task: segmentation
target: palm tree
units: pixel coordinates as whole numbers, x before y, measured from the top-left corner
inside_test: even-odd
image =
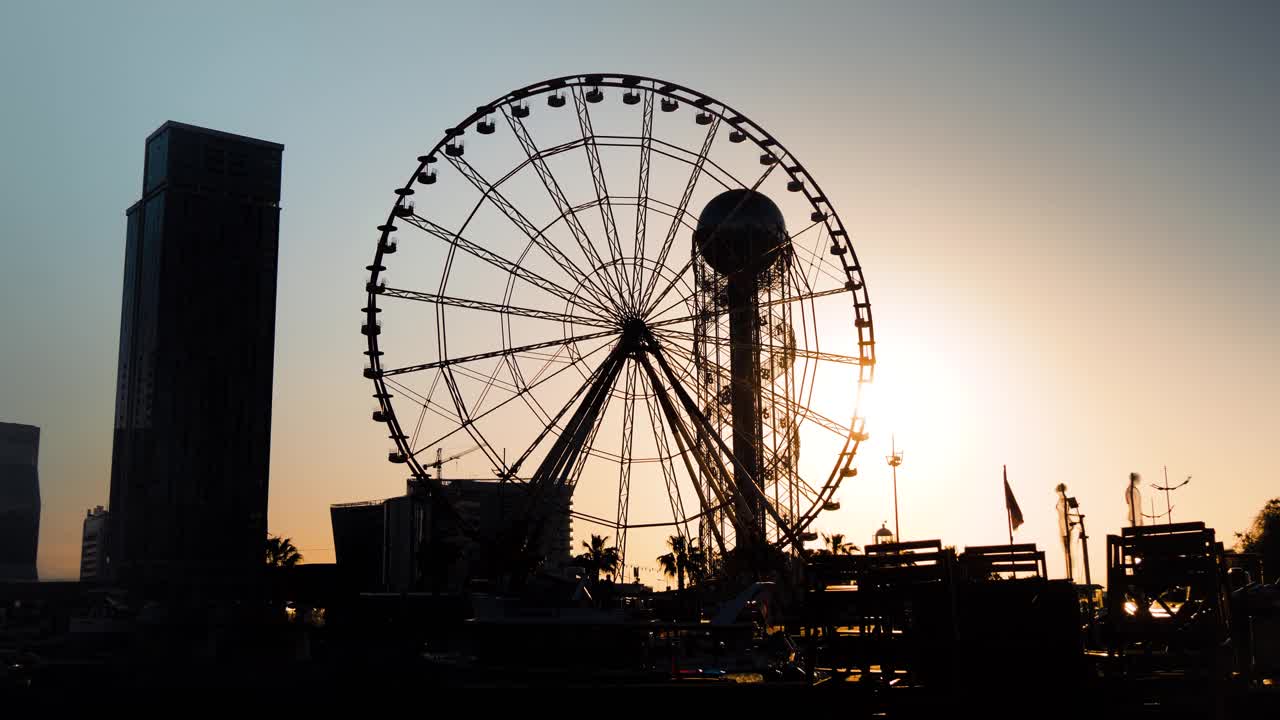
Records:
[[[691,581],[695,583],[701,580],[706,563],[706,556],[703,550],[694,543],[686,540],[683,536],[677,535],[668,537],[667,545],[672,551],[656,558],[665,576],[678,578],[678,590],[683,591],[685,587],[685,575],[689,575]]]
[[[582,565],[590,575],[593,582],[598,582],[601,573],[616,574],[621,563],[620,556],[617,547],[605,547],[609,537],[592,534],[589,542],[582,543],[585,552],[576,557],[575,561]]]
[[[290,539],[272,535],[268,533],[265,546],[265,561],[269,568],[292,568],[301,561],[303,557]]]
[[[700,546],[691,542],[688,546],[687,554],[689,561],[688,571],[690,584],[695,586],[701,584],[705,579],[708,573],[710,562],[707,552]]]
[[[851,554],[859,549],[857,545],[844,542],[845,535],[838,533],[834,533],[829,535],[823,534],[823,541],[828,545],[819,552],[825,555],[832,555]]]

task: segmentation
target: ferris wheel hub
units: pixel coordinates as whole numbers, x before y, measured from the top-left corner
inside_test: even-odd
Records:
[[[620,342],[629,355],[635,355],[647,348],[652,335],[645,321],[639,316],[632,315],[623,318],[621,325],[621,335]]]

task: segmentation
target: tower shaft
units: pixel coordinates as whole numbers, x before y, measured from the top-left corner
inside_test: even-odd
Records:
[[[736,528],[739,544],[764,539],[764,479],[760,459],[760,450],[763,446],[763,432],[760,411],[760,374],[758,303],[759,278],[757,274],[743,272],[730,276],[727,283],[730,332],[730,368],[732,380],[732,408],[733,422],[732,445],[735,461],[738,515],[744,525],[753,517],[755,526]],[[751,489],[748,483],[754,483],[758,492]]]

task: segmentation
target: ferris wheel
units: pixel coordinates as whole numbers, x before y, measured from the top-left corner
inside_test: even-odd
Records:
[[[839,508],[835,493],[842,480],[854,476],[854,457],[866,434],[857,401],[876,364],[871,308],[860,264],[833,205],[801,163],[773,135],[733,108],[681,85],[634,75],[596,74],[562,77],[517,89],[477,108],[418,157],[391,203],[369,270],[363,334],[378,407],[374,414],[394,442],[388,458],[430,488],[429,459],[437,446],[475,445],[482,475],[525,487],[530,497],[573,497],[553,508],[613,539],[623,557],[640,536],[679,536],[718,553],[748,544],[799,547],[819,512]]]

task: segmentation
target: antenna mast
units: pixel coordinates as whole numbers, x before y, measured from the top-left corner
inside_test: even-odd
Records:
[[[894,532],[895,542],[902,542],[902,538],[900,533],[896,471],[903,461],[903,453],[896,450],[896,437],[891,434],[891,454],[886,457],[886,461],[892,469],[893,477],[894,510],[895,524],[895,530]]]
[[[1164,486],[1152,485],[1153,489],[1164,491],[1166,498],[1166,515],[1168,524],[1172,525],[1172,515],[1171,492],[1179,489],[1191,482],[1192,476],[1188,475],[1185,480],[1175,486],[1171,486],[1168,480],[1167,465],[1163,467],[1164,473]],[[1154,515],[1154,507],[1152,511]]]

